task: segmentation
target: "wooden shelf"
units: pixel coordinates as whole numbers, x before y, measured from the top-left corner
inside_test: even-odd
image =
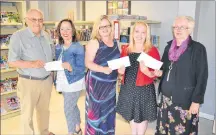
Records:
[[[95,23],[92,21],[74,21],[74,25],[92,25]],[[59,22],[55,21],[44,21],[44,23],[42,24],[47,25],[54,25]]]
[[[1,50],[8,50],[9,49],[6,45],[5,47],[1,47]]]
[[[92,21],[74,21],[74,24],[77,25],[93,25],[95,23]]]
[[[1,96],[4,95],[15,93],[18,92],[16,90],[12,90],[12,91],[5,92],[1,92]]]
[[[161,22],[160,21],[148,20],[133,20],[131,21],[132,23],[139,22],[143,22],[149,24],[160,24]],[[128,19],[128,21],[129,21],[129,20]]]
[[[20,23],[1,23],[0,25],[3,26],[22,26],[24,24]]]
[[[13,117],[19,115],[20,115],[20,109],[18,109],[16,110],[8,111],[7,113],[3,114],[1,114],[1,120],[2,120]]]
[[[148,20],[138,20],[144,22],[148,24],[160,24],[162,22],[158,21]]]
[[[24,1],[19,1],[7,0],[1,0],[1,2],[14,3],[14,2],[18,3],[22,3]]]
[[[51,21],[44,21],[43,24],[46,25],[56,25],[54,24],[59,22]]]
[[[1,73],[4,73],[16,71],[16,68],[11,68],[7,69],[1,69]]]
[[[121,19],[118,21],[128,21],[132,23],[133,24],[136,22],[144,22],[148,24],[159,24],[162,22],[158,21],[150,20],[146,20],[132,19]]]

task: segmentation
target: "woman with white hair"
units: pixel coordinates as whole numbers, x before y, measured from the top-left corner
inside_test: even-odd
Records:
[[[156,131],[155,135],[198,135],[199,107],[204,101],[204,96],[206,88],[208,75],[208,67],[206,51],[205,47],[200,43],[193,40],[190,35],[192,33],[194,26],[194,22],[193,18],[186,16],[180,16],[175,19],[173,26],[174,39],[168,42],[168,44],[165,48],[164,53],[162,57],[162,62],[164,62],[162,69],[154,72],[156,76],[161,76],[161,79],[159,87],[159,91],[162,95],[160,107],[158,114],[157,122]]]

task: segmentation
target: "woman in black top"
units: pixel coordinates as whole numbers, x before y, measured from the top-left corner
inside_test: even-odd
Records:
[[[200,43],[193,40],[190,35],[192,33],[194,26],[194,21],[191,17],[185,16],[180,16],[175,19],[173,27],[174,39],[169,42],[164,51],[162,58],[163,65],[162,70],[156,71],[154,75],[161,76],[161,81],[159,86],[159,90],[162,94],[162,98],[158,115],[157,122],[156,131],[155,135],[198,135],[198,116],[200,104],[202,104],[204,100],[204,94],[206,89],[208,74],[208,70],[206,50],[204,46]]]

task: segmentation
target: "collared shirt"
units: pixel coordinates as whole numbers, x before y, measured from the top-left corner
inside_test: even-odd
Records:
[[[41,33],[39,37],[34,34],[31,30],[30,28],[25,28],[16,32],[12,35],[10,40],[9,47],[8,61],[11,62],[19,60],[27,61],[31,61],[40,60],[44,61],[45,63],[48,62],[52,61],[52,52],[51,45],[52,43],[47,33],[44,32],[46,31],[41,31]],[[43,78],[49,75],[50,73],[45,70],[45,68],[20,68],[16,70],[18,71],[17,72],[22,75],[26,75],[34,77]]]

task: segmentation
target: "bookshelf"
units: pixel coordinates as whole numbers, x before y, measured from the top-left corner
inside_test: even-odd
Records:
[[[77,31],[84,29],[90,29],[88,28],[93,27],[94,22],[92,21],[81,21],[77,20],[79,21],[73,21],[73,22],[75,26]],[[44,29],[56,30],[56,29],[58,22],[56,21],[44,21]],[[89,42],[86,40],[82,40],[78,42],[80,42],[80,44],[85,45]],[[89,36],[88,40],[90,38],[90,34]],[[53,39],[52,35],[51,38]]]
[[[136,22],[143,22],[147,24],[148,24],[150,31],[151,37],[151,41],[154,46],[158,48],[159,48],[160,44],[160,37],[157,35],[153,35],[152,32],[152,26],[155,25],[160,25],[161,23],[160,21],[152,20],[135,19],[117,19],[118,22],[119,20],[120,28],[120,34],[125,36],[125,35],[129,37],[128,33],[128,29],[130,29],[130,32],[133,26]],[[123,45],[127,44],[128,43],[123,43],[120,39],[119,43],[120,49],[122,44]],[[127,32],[126,32],[124,31],[127,31]],[[124,33],[127,33],[127,34],[126,34]]]
[[[2,60],[6,62],[3,64],[1,63],[1,114],[1,119],[6,119],[20,114],[20,109],[19,98],[17,97],[16,82],[17,84],[18,75],[15,68],[8,68],[7,63],[8,48],[7,44],[9,43],[5,43],[3,44],[5,45],[1,44],[1,62],[3,61]],[[24,20],[24,17],[26,13],[26,2],[24,1],[1,1],[1,22],[0,24],[1,30],[0,29],[1,34],[1,38],[9,37],[9,35],[11,35],[15,32],[20,29],[24,26],[22,21]],[[11,18],[9,18],[8,13],[10,13],[17,14],[19,19],[15,20],[11,20]],[[6,39],[9,40],[9,39],[10,38]]]

